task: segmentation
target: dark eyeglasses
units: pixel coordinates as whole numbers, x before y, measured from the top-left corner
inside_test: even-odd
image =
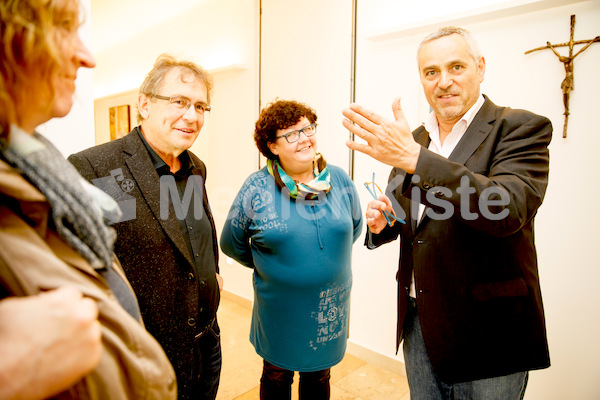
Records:
[[[282,135],[276,137],[276,139],[284,137],[288,143],[292,143],[297,142],[300,138],[302,132],[307,138],[312,136],[316,133],[317,123],[313,123],[306,126],[301,129],[292,131]]]
[[[184,96],[179,95],[170,97],[153,94],[151,96],[157,99],[167,101],[176,108],[186,111],[189,109],[192,103],[190,99]],[[194,105],[194,109],[198,115],[202,115],[206,112],[211,112],[211,106],[205,103],[199,102]]]

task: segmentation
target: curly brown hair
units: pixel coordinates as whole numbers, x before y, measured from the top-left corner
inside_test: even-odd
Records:
[[[314,110],[305,104],[296,101],[284,100],[277,100],[267,105],[262,111],[255,125],[254,139],[259,150],[267,159],[274,160],[279,158],[271,152],[267,144],[276,141],[277,130],[281,129],[285,129],[298,123],[302,117],[306,117],[311,123],[317,122],[317,116]]]

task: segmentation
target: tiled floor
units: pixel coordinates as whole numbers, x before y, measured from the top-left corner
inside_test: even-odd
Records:
[[[221,379],[217,400],[248,400],[259,399],[259,383],[262,370],[262,360],[255,352],[248,339],[251,314],[250,302],[241,301],[235,296],[224,293],[221,300],[218,316],[221,329],[223,360]],[[409,400],[408,385],[406,379],[403,375],[378,367],[347,353],[342,362],[331,369],[331,400]],[[292,391],[292,400],[298,400],[297,382],[298,378],[296,374]]]

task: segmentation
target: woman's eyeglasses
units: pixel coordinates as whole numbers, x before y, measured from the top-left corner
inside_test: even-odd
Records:
[[[276,139],[284,137],[288,143],[293,143],[297,142],[300,138],[302,132],[307,138],[312,136],[316,133],[317,123],[313,123],[306,126],[301,129],[292,131],[282,135],[276,137]]]

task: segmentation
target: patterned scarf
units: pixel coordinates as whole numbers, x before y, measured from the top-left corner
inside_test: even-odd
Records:
[[[285,187],[290,191],[290,197],[295,199],[299,197],[306,200],[312,200],[318,198],[320,193],[328,193],[331,188],[329,171],[324,157],[318,152],[313,162],[313,171],[314,179],[307,183],[302,183],[295,181],[290,177],[286,173],[280,165],[278,160],[267,160],[267,165],[269,173],[273,176],[278,187],[281,191]]]
[[[37,133],[32,136],[12,124],[10,132],[10,142],[4,139],[0,143],[0,151],[6,160],[21,171],[26,178],[46,197],[51,207],[51,219],[58,235],[96,269],[104,277],[124,308],[133,316],[139,320],[139,308],[136,300],[125,283],[112,269],[113,255],[113,247],[116,237],[114,229],[108,227],[103,220],[103,214],[113,220],[118,220],[120,209],[114,200],[102,191],[87,183],[75,169],[47,139]]]

